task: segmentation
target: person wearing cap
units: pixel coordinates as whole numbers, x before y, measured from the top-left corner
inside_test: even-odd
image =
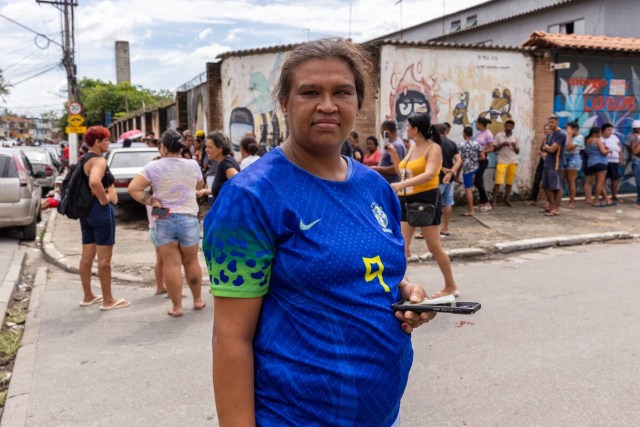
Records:
[[[562,196],[562,178],[564,163],[564,154],[567,137],[565,132],[558,127],[558,118],[555,114],[548,117],[548,124],[551,131],[542,147],[542,151],[547,154],[544,161],[544,167],[542,181],[542,186],[545,192],[549,204],[547,209],[543,210],[545,216],[556,216],[560,214],[560,204]]]
[[[625,144],[629,150],[632,164],[632,170],[634,175],[637,195],[636,203],[633,206],[640,209],[640,120],[635,119],[632,123],[632,131],[626,138]]]

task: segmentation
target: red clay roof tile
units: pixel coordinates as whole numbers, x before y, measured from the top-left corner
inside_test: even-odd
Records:
[[[608,50],[630,52],[640,52],[640,39],[600,36],[569,34],[554,34],[541,31],[536,31],[531,35],[529,39],[522,44],[523,47],[533,46],[541,48],[548,48],[552,47],[565,48],[575,48],[597,50]]]

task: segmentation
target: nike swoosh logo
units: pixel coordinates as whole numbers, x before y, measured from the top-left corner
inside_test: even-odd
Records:
[[[302,220],[300,220],[299,226],[302,231],[306,231],[310,229],[322,219],[319,219],[315,221],[310,223],[311,224],[304,224]]]

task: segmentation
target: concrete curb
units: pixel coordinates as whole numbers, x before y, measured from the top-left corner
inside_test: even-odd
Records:
[[[24,334],[15,361],[2,419],[2,427],[25,426],[28,412],[33,372],[39,335],[40,322],[38,316],[38,311],[42,293],[47,283],[47,267],[40,267],[37,271],[32,289]]]
[[[19,280],[22,270],[26,252],[23,248],[19,248],[13,255],[11,263],[5,277],[0,285],[0,313],[2,313],[2,320],[4,320],[8,306],[12,299],[15,287]]]
[[[46,225],[41,247],[45,258],[49,262],[62,269],[70,273],[79,274],[79,270],[77,266],[72,265],[68,259],[62,253],[58,251],[53,242],[53,235],[55,228],[55,220],[57,216],[57,210],[52,210]],[[112,272],[112,279],[128,282],[139,283],[143,282],[142,278],[137,276],[118,272]],[[97,270],[93,268],[92,274],[97,277]]]
[[[446,252],[451,259],[461,258],[465,259],[477,257],[488,256],[495,253],[500,253],[505,254],[520,251],[549,248],[559,246],[575,246],[604,241],[633,239],[640,238],[639,234],[631,234],[625,231],[613,231],[615,232],[598,233],[581,235],[537,238],[498,243],[486,249],[480,248],[470,248],[454,249]],[[413,259],[408,262],[415,263],[421,261],[434,261],[433,254],[427,252],[419,256],[418,259]]]

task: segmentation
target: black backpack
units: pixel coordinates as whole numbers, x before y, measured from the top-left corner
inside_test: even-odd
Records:
[[[87,160],[99,156],[95,154],[87,153],[80,162],[75,165],[71,165],[68,172],[63,181],[60,194],[60,201],[57,209],[59,213],[66,216],[71,219],[79,219],[88,216],[94,199],[89,187],[88,179],[83,170],[84,165]]]

